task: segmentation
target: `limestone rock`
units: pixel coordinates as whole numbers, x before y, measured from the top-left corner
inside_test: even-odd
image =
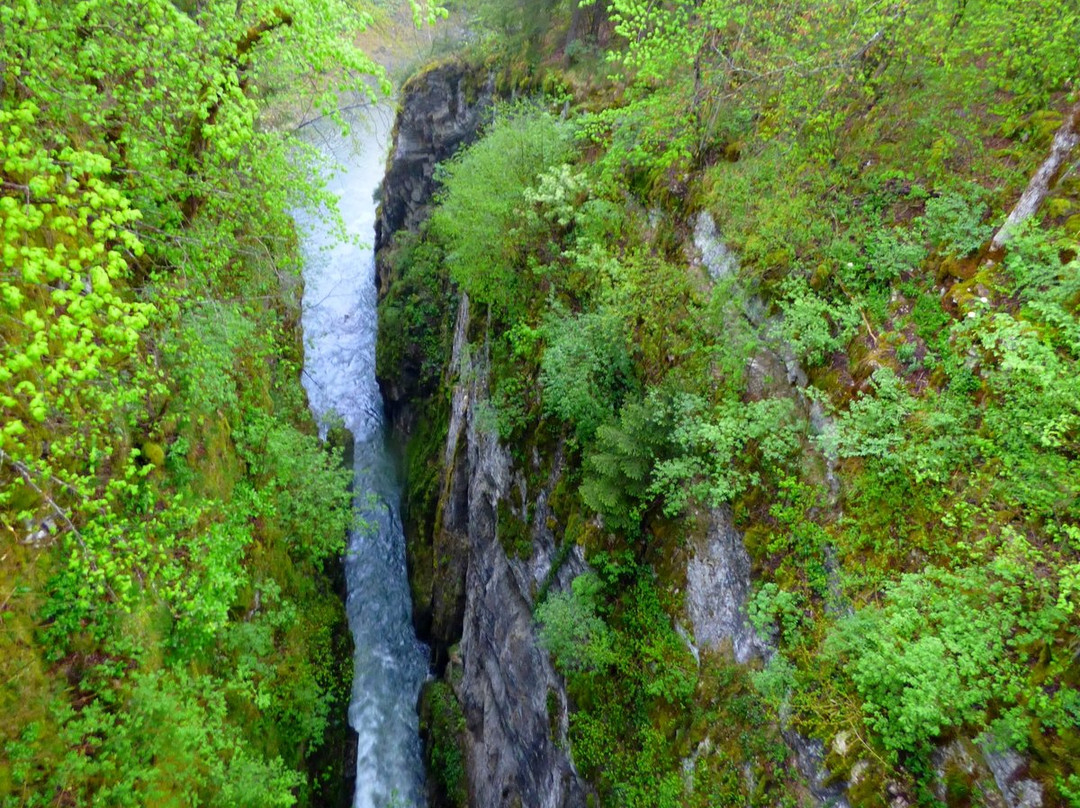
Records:
[[[734,527],[730,511],[724,507],[710,512],[708,532],[697,546],[687,566],[686,605],[697,646],[704,648],[714,648],[730,640],[737,663],[745,663],[754,658],[766,658],[766,645],[756,634],[746,616],[746,602],[750,592],[750,560],[741,535]]]
[[[435,187],[434,170],[436,165],[453,155],[458,149],[474,140],[494,97],[494,76],[479,74],[477,68],[458,59],[428,69],[412,78],[402,90],[402,98],[395,125],[394,140],[386,174],[380,190],[380,207],[376,225],[376,251],[380,250],[399,229],[415,229],[425,217]]]

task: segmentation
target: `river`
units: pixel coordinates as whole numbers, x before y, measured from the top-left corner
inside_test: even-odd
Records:
[[[419,689],[427,673],[428,650],[414,636],[402,527],[399,514],[400,487],[385,447],[382,400],[375,376],[376,298],[373,249],[376,202],[372,199],[382,177],[392,113],[383,107],[356,117],[352,138],[343,138],[333,125],[318,123],[307,126],[304,136],[340,165],[329,181],[329,189],[337,195],[348,234],[344,239],[325,216],[298,214],[305,256],[303,314],[305,353],[303,380],[313,412],[322,425],[339,416],[355,437],[355,504],[364,525],[351,533],[345,565],[348,620],[355,642],[353,688],[348,720],[359,736],[354,808],[410,808],[423,805],[423,772],[416,705]]]

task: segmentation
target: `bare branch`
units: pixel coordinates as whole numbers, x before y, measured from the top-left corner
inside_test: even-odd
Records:
[[[1036,213],[1061,174],[1071,153],[1080,142],[1080,101],[1068,111],[1051,144],[1050,154],[1032,177],[1027,187],[1003,224],[994,237],[991,243],[991,250],[1000,250],[1007,242],[1018,225]]]

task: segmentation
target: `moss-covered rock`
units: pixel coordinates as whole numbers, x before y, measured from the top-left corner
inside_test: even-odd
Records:
[[[465,730],[465,717],[461,704],[450,685],[442,681],[428,681],[422,687],[419,702],[420,728],[428,774],[428,803],[431,808],[465,808],[468,804],[468,783],[466,775],[464,734]]]

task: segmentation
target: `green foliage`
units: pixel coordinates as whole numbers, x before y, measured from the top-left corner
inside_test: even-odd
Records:
[[[748,618],[759,635],[766,638],[770,636],[772,627],[776,626],[781,641],[792,642],[795,638],[804,610],[802,599],[797,593],[783,590],[774,582],[767,582],[761,586],[747,606]]]
[[[560,669],[574,675],[585,673],[603,673],[614,660],[611,637],[607,626],[597,613],[597,602],[602,584],[595,576],[587,574],[574,579],[571,592],[552,594],[536,608],[536,618],[540,625],[540,639]]]
[[[343,468],[341,452],[328,452],[314,436],[300,432],[290,424],[282,424],[253,413],[248,419],[243,430],[236,436],[238,447],[248,460],[248,471],[259,488],[251,494],[253,511],[260,516],[273,518],[283,533],[291,553],[298,559],[320,564],[338,556],[344,551],[346,533],[351,524],[351,495],[348,490],[352,470]]]
[[[629,401],[620,412],[618,423],[606,424],[598,429],[594,450],[587,455],[581,493],[585,503],[602,515],[608,529],[634,533],[644,513],[655,503],[662,503],[664,513],[672,517],[683,511],[692,498],[713,507],[732,500],[751,486],[762,483],[760,468],[780,469],[797,446],[790,402],[779,398],[746,403],[731,401],[710,408],[702,398],[689,394],[666,395],[653,389],[642,402]]]
[[[858,323],[858,314],[850,304],[832,304],[815,293],[801,276],[794,275],[785,281],[782,291],[783,296],[781,304],[783,316],[779,329],[786,342],[790,344],[799,359],[811,366],[821,365],[833,352],[844,349],[855,331]]]
[[[162,349],[166,369],[175,380],[177,394],[182,398],[184,411],[195,417],[211,417],[217,412],[234,413],[240,403],[239,385],[244,379],[244,369],[238,366],[238,360],[249,352],[258,354],[258,345],[255,319],[239,305],[221,305],[216,301],[203,300],[181,315],[175,336],[166,337]]]
[[[616,557],[601,554],[592,560],[597,573],[575,578],[572,593],[552,596],[537,609],[542,638],[568,680],[569,693],[578,705],[570,717],[570,737],[575,764],[584,772],[591,774],[605,803],[639,806],[709,805],[721,793],[744,804],[743,778],[730,782],[723,773],[739,760],[761,774],[787,757],[769,736],[767,716],[737,668],[708,655],[698,665],[667,616],[653,572]],[[709,738],[695,751],[694,791],[686,791],[683,757],[703,736]],[[762,787],[762,800],[776,799],[783,789],[775,781]],[[713,741],[723,744],[713,754]]]
[[[31,775],[36,727],[28,726],[12,750],[16,766],[15,793],[5,799],[4,805],[43,806],[53,804],[53,794],[65,794],[80,803],[136,807],[148,804],[202,804],[210,806],[295,806],[294,789],[302,782],[298,774],[285,768],[280,759],[263,760],[246,752],[241,734],[229,721],[222,681],[177,671],[130,675],[107,699],[97,700],[77,712],[65,707],[60,717],[62,739],[69,750],[43,789],[32,779],[21,780],[20,774]]]
[[[1071,453],[1075,394],[1075,274],[1067,269],[1073,257],[1045,233],[1031,227],[1017,236],[992,295],[1012,296],[1020,305],[991,307],[989,295],[965,301],[959,321],[945,316],[936,300],[921,295],[912,314],[917,334],[942,352],[942,385],[917,395],[894,371],[879,368],[872,377],[872,394],[856,398],[823,441],[827,451],[860,460],[850,490],[841,550],[885,568],[874,574],[852,576],[886,591],[881,604],[867,605],[832,629],[825,646],[858,690],[864,722],[882,747],[917,774],[938,739],[951,733],[988,731],[1003,743],[1022,749],[1030,745],[1034,726],[1049,739],[1038,747],[1057,758],[1047,771],[1060,772],[1071,751],[1073,719],[1053,688],[1073,675],[1047,651],[1065,640],[1067,615],[1072,611],[1076,547],[1067,539],[1075,513],[1075,466]],[[889,567],[913,570],[889,582]],[[955,238],[944,249],[962,254],[966,248]]]
[[[961,256],[966,256],[976,252],[989,237],[992,231],[991,227],[982,223],[985,213],[985,206],[971,201],[958,194],[946,192],[942,195],[930,198],[926,203],[923,224],[927,238],[933,246],[945,252]]]
[[[0,198],[4,244],[0,295],[5,315],[5,344],[0,367],[5,423],[0,435],[0,449],[18,462],[30,462],[34,452],[32,425],[47,423],[64,443],[57,449],[63,454],[101,450],[101,436],[90,430],[76,430],[74,422],[82,411],[126,412],[143,396],[159,388],[153,369],[139,368],[130,360],[154,307],[123,298],[122,286],[129,273],[128,259],[143,255],[143,246],[130,227],[141,217],[120,190],[106,182],[112,164],[105,156],[67,146],[56,152],[37,139],[42,124],[40,107],[27,100],[0,111],[4,148],[5,195]],[[129,378],[129,384],[116,384],[120,372]]]
[[[443,368],[449,357],[449,330],[445,326],[444,313],[452,308],[441,250],[431,242],[409,237],[403,233],[396,236],[394,254],[388,259],[391,266],[390,285],[378,310],[378,339],[376,345],[376,372],[380,379],[398,375],[404,378],[414,377],[421,391],[431,390],[437,385]]]
[[[920,244],[908,242],[897,230],[875,229],[871,235],[865,249],[869,271],[869,279],[878,283],[888,284],[905,274],[909,274],[918,270],[926,256],[926,252]],[[935,234],[934,241],[942,243],[948,243],[956,249],[967,248],[967,244],[956,245],[953,240],[962,236],[955,234],[951,235]]]
[[[835,433],[826,441],[826,451],[842,456],[874,457],[897,473],[906,472],[898,452],[905,440],[904,427],[905,421],[915,408],[915,401],[901,380],[891,369],[881,368],[875,372],[871,380],[874,395],[860,396],[837,421]]]
[[[552,22],[552,16],[561,5],[553,0],[471,0],[468,5],[473,12],[478,33],[487,39],[488,47],[501,52],[507,52],[512,56],[523,55],[529,66],[535,65],[541,55],[540,46],[545,36],[549,33]]]
[[[958,465],[972,456],[971,436],[967,433],[973,414],[964,395],[938,397],[924,410],[892,369],[881,368],[870,377],[874,395],[861,396],[837,419],[834,431],[824,436],[822,442],[826,451],[842,457],[860,457],[869,459],[874,473],[894,484],[903,484],[903,480],[944,483]]]
[[[540,380],[543,387],[543,402],[546,410],[573,425],[578,442],[585,446],[591,441],[600,425],[611,420],[618,409],[627,390],[633,387],[633,369],[626,348],[626,337],[622,319],[616,311],[610,309],[573,316],[563,309],[556,307],[548,315],[544,327],[547,346],[542,356]]]
[[[868,726],[878,734],[887,750],[928,754],[933,740],[949,728],[985,725],[988,705],[995,701],[999,710],[1015,702],[1022,688],[1027,654],[1032,645],[1051,637],[1065,616],[1055,606],[1045,582],[1038,581],[1033,563],[1037,556],[1020,536],[1011,536],[999,555],[989,560],[986,567],[962,568],[952,573],[930,567],[917,575],[906,575],[889,587],[881,608],[866,607],[842,622],[826,647],[847,653],[851,656],[850,674],[861,695]]]
[[[674,429],[670,435],[675,447],[675,456],[659,460],[654,468],[650,492],[663,498],[665,515],[673,516],[682,511],[692,497],[712,507],[729,502],[749,488],[764,483],[760,469],[779,471],[798,447],[792,402],[785,399],[767,399],[748,403],[729,401],[711,409],[700,399],[686,395],[676,397],[673,402]]]
[[[575,666],[567,669],[573,691],[585,707],[571,716],[570,733],[576,765],[597,775],[602,794],[625,805],[677,805],[681,790],[677,759],[649,715],[649,707],[663,704],[685,708],[696,684],[692,659],[662,608],[647,570],[639,570],[622,583],[628,587],[619,601],[621,608],[606,631],[596,617],[594,604],[602,589],[595,578],[578,579],[571,601],[563,601],[550,615],[560,624],[568,611],[587,622],[545,629],[548,637],[558,636],[570,642],[560,658]],[[609,662],[614,664],[618,676],[590,676],[595,667]],[[605,598],[612,598],[614,580],[603,585]]]
[[[666,411],[655,395],[641,401],[629,401],[621,409],[617,423],[602,425],[597,431],[595,448],[585,459],[585,478],[580,489],[582,498],[588,506],[601,515],[608,529],[634,534],[638,531],[643,514],[650,503],[653,468],[657,457],[665,455],[669,442],[670,425]]]
[[[584,219],[585,211],[578,212],[579,203],[588,190],[587,180],[584,174],[576,172],[569,164],[564,163],[553,167],[539,176],[537,188],[527,188],[523,195],[526,202],[533,206],[525,214],[531,218],[542,219],[561,228],[567,228],[580,217]]]
[[[851,105],[873,102],[889,91],[904,87],[912,73],[923,79],[947,74],[949,81],[934,88],[947,99],[980,90],[987,84],[1012,94],[1020,105],[1045,102],[1051,89],[1075,79],[1075,65],[1058,42],[1058,33],[1080,31],[1080,16],[1047,0],[1021,6],[1001,0],[957,7],[944,0],[923,0],[898,9],[883,7],[869,0],[847,4],[804,2],[780,6],[755,0],[696,3],[679,1],[652,7],[616,0],[610,14],[621,40],[608,56],[635,80],[623,118],[606,114],[607,121],[634,129],[641,125],[643,105],[665,110],[639,139],[646,141],[669,129],[694,152],[714,138],[732,137],[722,124],[724,114],[746,109],[761,112],[756,127],[760,136],[797,139],[800,148],[814,158],[831,157],[843,148],[841,133]],[[952,141],[938,130],[936,146],[943,160]]]
[[[1075,239],[1033,223],[1015,234],[1002,261],[979,258],[989,237],[1044,156],[1063,109],[1075,101],[1076,59],[1062,43],[1080,39],[1080,13],[1053,0],[977,2],[673,2],[648,6],[615,0],[609,62],[620,75],[607,85],[591,78],[571,125],[586,145],[512,181],[495,175],[496,156],[476,170],[473,196],[442,223],[440,248],[477,251],[453,271],[475,301],[488,304],[494,421],[521,461],[574,431],[560,488],[574,489],[603,529],[564,503],[551,521],[591,549],[596,576],[587,595],[553,596],[541,609],[542,634],[569,683],[571,753],[606,805],[783,804],[782,751],[766,742],[770,711],[782,711],[799,731],[827,742],[843,731],[852,749],[831,754],[827,766],[843,778],[857,761],[870,762],[852,802],[879,800],[886,779],[914,801],[927,793],[936,743],[984,734],[1030,752],[1030,770],[1054,799],[1075,799],[1077,770],[1076,663],[1077,553],[1078,295]],[[693,520],[677,518],[728,502],[745,533],[757,584],[750,618],[780,646],[763,670],[739,676],[703,656],[695,675],[670,630]],[[782,341],[810,375],[809,420],[815,439],[803,440],[785,389],[757,377],[748,396],[746,370],[758,339]],[[740,266],[720,285],[687,268],[687,225],[703,208],[712,215]],[[1068,174],[1045,221],[1051,226],[1068,214],[1076,189]],[[514,187],[489,215],[484,190]]]
[[[439,179],[443,186],[439,206],[429,222],[433,233],[447,245],[447,261],[452,279],[478,304],[491,306],[495,313],[512,324],[528,302],[533,285],[524,257],[530,234],[522,228],[522,211],[529,200],[524,195],[547,169],[564,161],[570,152],[568,127],[552,115],[534,108],[501,109],[486,135],[440,168]]]
[[[444,682],[432,682],[424,686],[422,709],[423,717],[421,729],[427,736],[428,770],[434,777],[442,793],[446,795],[451,805],[463,808],[467,805],[468,791],[462,738],[466,728],[462,707],[450,686]]]
[[[0,636],[0,651],[33,676],[3,672],[18,697],[0,726],[3,805],[290,805],[312,801],[311,755],[341,723],[339,674],[331,632],[344,626],[344,613],[319,565],[339,552],[349,516],[346,476],[315,440],[299,381],[299,265],[291,209],[327,200],[310,176],[311,157],[271,124],[271,113],[298,105],[275,88],[305,85],[316,88],[311,103],[324,112],[338,108],[338,92],[362,90],[359,76],[380,73],[352,41],[370,19],[345,0],[172,3],[168,0],[17,0],[0,4],[0,418],[0,540],[8,563],[0,573],[6,613],[29,630]]]

